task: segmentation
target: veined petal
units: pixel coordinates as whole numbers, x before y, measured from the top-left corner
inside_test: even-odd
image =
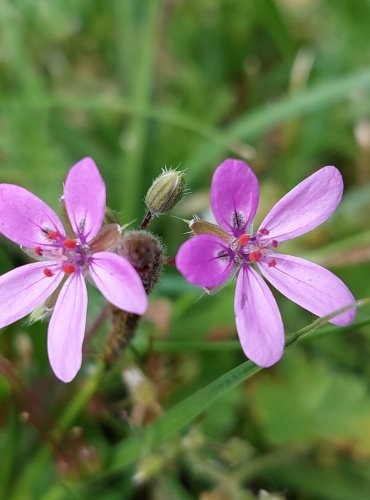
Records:
[[[242,348],[247,357],[259,366],[267,367],[272,365],[280,359],[283,353],[284,345],[284,329],[280,313],[274,297],[266,284],[263,280],[254,270],[249,267],[244,267],[239,273],[236,288],[234,305],[237,329]]]
[[[229,248],[224,241],[217,237],[212,235],[204,235],[193,236],[181,246],[176,257],[176,264],[177,268],[183,275],[187,281],[194,285],[210,288],[216,287],[221,285],[230,277],[233,267],[233,258]]]
[[[213,176],[210,197],[212,210],[217,223],[226,231],[238,237],[245,232],[253,220],[257,209],[259,198],[259,190],[258,181],[255,175],[248,165],[241,160],[227,159],[217,168]]]
[[[322,168],[310,176],[300,183],[282,198],[272,209],[263,221],[260,227],[269,230],[268,238],[277,239],[279,242],[294,238],[310,231],[328,219],[336,209],[341,199],[343,191],[343,181],[340,173],[334,166],[327,166]]]
[[[90,158],[84,158],[73,166],[69,172],[64,187],[64,196],[66,208],[72,227],[76,234],[83,237],[86,241],[90,241],[99,231],[102,225],[105,213],[106,201],[106,193],[105,184],[94,161]]]
[[[65,232],[60,220],[53,210],[44,202],[39,198],[27,190],[19,186],[10,184],[0,184],[0,232],[17,244],[30,248],[47,245],[49,241],[45,232],[58,231],[61,235]]]
[[[352,294],[344,283],[336,276],[325,268],[304,259],[282,254],[274,254],[275,266],[271,267],[264,263],[259,263],[261,270],[265,276],[274,287],[291,300],[298,304],[309,311],[321,317],[329,314],[340,308],[353,304],[355,300]],[[356,313],[355,308],[334,318],[330,322],[339,326],[343,326],[352,322]]]
[[[77,271],[67,279],[62,288],[59,295],[49,324],[47,344],[48,354],[51,366],[56,376],[65,383],[69,382],[75,377],[81,366],[82,360],[82,346],[85,332],[87,307],[87,292],[85,282],[81,272]]]
[[[89,269],[91,277],[97,287],[108,301],[115,306],[125,311],[141,315],[145,313],[148,305],[148,300],[139,275],[129,261],[123,257],[113,253],[107,252],[99,252],[94,254]]]
[[[63,279],[63,274],[58,270],[55,262],[47,262],[45,261],[28,264],[17,268],[5,274],[0,277],[0,295],[1,299],[0,318],[0,328],[10,324],[29,314],[38,307],[43,304],[46,300],[56,289]],[[49,277],[45,276],[43,270],[49,268],[54,274]]]

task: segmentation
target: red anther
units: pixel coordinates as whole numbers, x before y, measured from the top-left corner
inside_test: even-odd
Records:
[[[46,268],[45,269],[44,267],[43,272],[46,277],[52,277],[54,273],[50,270],[52,269]]]
[[[249,260],[252,262],[257,262],[261,259],[262,255],[262,253],[261,252],[257,250],[249,253]]]
[[[33,250],[36,255],[41,256],[42,256],[43,252],[42,248],[38,246],[39,247],[35,247]]]
[[[267,235],[269,234],[269,230],[265,228],[262,228],[258,231],[263,235]]]
[[[244,234],[240,236],[238,241],[239,241],[240,246],[242,246],[242,247],[246,245],[250,239],[250,235],[246,234]]]
[[[76,243],[73,239],[67,238],[63,241],[63,245],[65,248],[72,249],[76,248]]]
[[[69,263],[65,263],[62,267],[62,271],[66,274],[71,274],[75,272],[76,270],[76,266],[73,264]]]
[[[275,267],[276,265],[277,264],[275,259],[271,259],[268,263],[268,267]]]
[[[279,244],[279,243],[278,241],[274,239],[272,242],[272,244],[273,248],[277,248]]]
[[[55,240],[61,237],[60,233],[57,231],[49,231],[51,232],[47,233],[47,236],[49,240]]]

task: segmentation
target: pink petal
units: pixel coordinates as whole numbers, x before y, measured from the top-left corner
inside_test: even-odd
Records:
[[[227,245],[218,237],[211,235],[197,235],[185,242],[180,248],[176,257],[176,264],[177,268],[183,275],[187,281],[194,285],[210,288],[220,286],[229,278],[233,268],[233,258]]]
[[[49,324],[47,344],[49,358],[51,366],[56,376],[63,382],[68,383],[75,377],[81,366],[82,360],[82,346],[85,332],[87,305],[87,292],[85,282],[81,272],[76,272],[67,279],[62,288],[59,295]]]
[[[63,278],[63,273],[57,270],[56,262],[48,262],[44,261],[25,265],[17,268],[5,274],[0,277],[0,295],[1,299],[0,318],[0,328],[10,324],[29,314],[38,307],[42,305],[46,300],[57,288]],[[50,277],[46,277],[43,272],[46,267],[56,273]]]
[[[335,210],[342,197],[343,187],[343,181],[340,173],[334,166],[325,166],[300,183],[280,200],[272,209],[263,221],[260,227],[269,230],[269,238],[277,239],[279,241],[283,241],[297,237],[315,228],[329,218]]]
[[[288,298],[309,311],[319,316],[325,316],[343,307],[353,304],[355,300],[352,294],[343,282],[331,272],[320,266],[304,259],[287,255],[279,254],[274,254],[274,259],[276,262],[276,267],[269,267],[264,263],[259,264],[263,273],[273,286]],[[342,326],[351,323],[355,316],[355,310],[353,309],[334,318],[330,322],[336,325]]]
[[[16,185],[8,184],[0,184],[0,231],[8,238],[18,244],[29,248],[33,248],[37,246],[43,246],[48,244],[48,240],[42,229],[52,231],[58,231],[61,235],[65,231],[59,218],[51,208],[35,195],[23,188]]]
[[[148,300],[139,275],[127,259],[116,254],[108,252],[99,252],[94,254],[89,268],[90,274],[96,286],[110,303],[119,308],[125,311],[141,315],[145,313],[148,305]]]
[[[247,357],[259,366],[267,367],[272,365],[280,359],[283,353],[284,345],[284,329],[280,313],[275,300],[271,292],[263,280],[253,269],[247,267],[241,269],[237,281],[234,306],[236,319],[236,325],[242,348]]]
[[[214,216],[217,222],[224,230],[237,236],[245,233],[254,218],[258,204],[259,198],[259,192],[258,181],[255,175],[248,165],[241,160],[229,159],[223,162],[216,170],[213,176],[211,188],[211,205]]]
[[[64,196],[67,212],[73,229],[80,237],[83,236],[86,241],[90,241],[99,231],[102,225],[105,214],[106,200],[106,195],[105,184],[94,161],[90,158],[84,158],[73,166],[69,172],[64,187]]]

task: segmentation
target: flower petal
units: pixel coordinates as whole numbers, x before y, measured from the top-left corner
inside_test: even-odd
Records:
[[[310,176],[300,183],[282,198],[272,209],[263,221],[260,227],[269,230],[268,238],[273,238],[278,240],[279,242],[294,238],[312,230],[330,217],[335,210],[342,197],[343,189],[343,181],[340,173],[334,166],[326,166]]]
[[[116,254],[108,252],[99,252],[94,254],[89,269],[92,278],[96,286],[110,303],[122,310],[141,315],[145,313],[148,305],[148,300],[139,275],[127,259]]]
[[[59,295],[49,324],[47,344],[49,358],[51,366],[56,376],[65,383],[69,382],[75,377],[81,366],[82,360],[82,346],[85,332],[87,305],[87,292],[85,282],[81,272],[77,271],[67,279],[62,288]]]
[[[258,181],[255,175],[248,165],[241,160],[229,159],[223,162],[216,170],[213,176],[210,195],[212,211],[217,222],[224,230],[237,236],[239,236],[245,232],[253,220],[257,209],[259,198],[259,190]]]
[[[304,259],[282,254],[274,254],[274,259],[276,263],[276,267],[269,267],[264,263],[260,263],[259,265],[263,273],[273,286],[288,298],[309,311],[319,316],[325,316],[343,307],[353,304],[355,300],[352,294],[344,283],[336,276],[325,268]],[[336,325],[343,326],[352,322],[356,313],[354,309],[333,318],[330,322]]]
[[[44,231],[58,231],[61,235],[65,232],[60,220],[53,210],[44,202],[36,196],[27,190],[19,186],[10,184],[0,184],[0,232],[17,244],[30,248],[47,245],[48,241]]]
[[[266,284],[260,276],[252,268],[246,267],[241,269],[237,281],[234,305],[237,329],[242,348],[247,357],[259,366],[267,367],[272,365],[280,359],[283,353],[284,345],[284,329],[280,313],[274,297]]]
[[[44,303],[49,296],[56,290],[63,278],[63,274],[57,268],[55,262],[48,262],[44,261],[25,265],[17,268],[5,274],[0,277],[0,295],[1,299],[0,318],[0,328],[12,323],[27,315]],[[46,277],[43,271],[46,267],[55,272],[52,277]]]
[[[106,201],[106,193],[105,184],[94,161],[90,158],[84,158],[73,166],[69,172],[64,187],[64,197],[67,211],[72,227],[76,234],[83,238],[84,240],[89,241],[98,233],[102,225],[105,213]]]
[[[184,243],[180,248],[176,257],[176,264],[177,268],[183,275],[187,281],[194,285],[210,288],[220,286],[229,278],[233,268],[233,259],[229,248],[224,241],[217,237],[212,235],[199,235],[193,237]]]

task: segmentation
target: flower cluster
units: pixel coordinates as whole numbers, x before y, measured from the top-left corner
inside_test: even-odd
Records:
[[[254,172],[241,160],[227,159],[217,168],[213,177],[210,196],[212,210],[218,226],[196,218],[191,221],[190,226],[195,235],[181,246],[176,258],[177,268],[190,283],[209,289],[220,286],[238,272],[234,305],[237,330],[244,353],[258,365],[267,367],[278,361],[282,355],[284,347],[284,330],[281,316],[274,297],[255,267],[274,287],[291,300],[318,316],[324,316],[336,310],[354,303],[354,298],[342,281],[332,273],[320,266],[304,259],[276,252],[284,242],[312,230],[331,216],[342,197],[343,183],[341,175],[334,166],[324,167],[300,183],[280,200],[272,209],[255,232],[252,227],[259,200],[258,182]],[[335,317],[330,321],[336,325],[347,325],[354,319],[355,311],[351,310]]]
[[[119,225],[103,226],[106,204],[105,184],[93,160],[85,158],[72,167],[65,182],[62,203],[67,216],[65,227],[52,209],[30,192],[16,185],[0,184],[0,230],[3,235],[22,247],[38,261],[18,268],[0,277],[0,294],[2,301],[0,312],[0,328],[8,325],[27,315],[42,305],[52,310],[48,331],[48,354],[51,365],[58,378],[65,382],[71,381],[80,368],[82,360],[82,347],[85,331],[88,298],[85,281],[87,277],[111,304],[124,311],[142,315],[147,307],[147,297],[139,275],[127,259],[111,251],[120,235]]]

